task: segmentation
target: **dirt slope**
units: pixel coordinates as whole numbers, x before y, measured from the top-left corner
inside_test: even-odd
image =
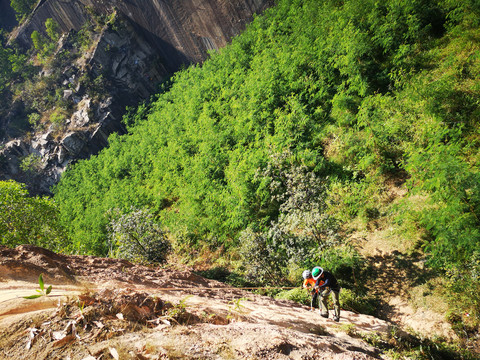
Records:
[[[373,317],[344,311],[340,323],[322,318],[305,307],[289,301],[277,301],[270,298],[231,288],[219,282],[202,278],[190,272],[133,265],[126,261],[86,256],[62,256],[34,246],[21,246],[14,249],[0,248],[0,359],[210,359],[386,359],[378,350],[359,339],[346,335],[353,329],[358,333],[386,333],[390,324]],[[53,292],[47,297],[27,301],[20,296],[34,294],[40,272],[44,274],[45,285],[53,285]]]

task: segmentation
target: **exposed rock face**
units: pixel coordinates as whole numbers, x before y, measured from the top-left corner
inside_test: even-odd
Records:
[[[17,140],[0,147],[0,180],[12,179],[27,183],[31,193],[49,194],[51,185],[55,185],[68,164],[97,153],[108,144],[108,137],[112,132],[123,133],[125,129],[121,122],[126,106],[132,106],[156,92],[158,84],[183,65],[200,62],[206,59],[210,50],[225,46],[230,39],[242,30],[254,14],[262,11],[271,4],[271,0],[117,0],[110,1],[96,0],[43,0],[38,4],[29,20],[13,33],[18,44],[27,48],[31,46],[31,34],[34,30],[45,33],[45,19],[52,18],[60,25],[61,31],[66,34],[80,30],[85,23],[100,15],[105,16],[115,13],[118,19],[115,26],[105,26],[98,35],[94,46],[80,59],[63,71],[63,85],[68,87],[63,93],[63,99],[69,102],[74,109],[73,114],[66,122],[66,128],[60,136],[58,129],[48,129],[33,135],[33,140]],[[92,79],[104,79],[100,100],[91,97],[79,79],[86,74]],[[21,170],[22,160],[32,154],[41,158],[42,166],[37,168],[34,176]],[[64,35],[58,45],[60,50],[69,46],[68,35]]]
[[[66,32],[72,29],[79,30],[89,17],[89,7],[101,14],[107,14],[115,8],[119,13],[129,18],[136,27],[136,32],[140,33],[150,45],[155,47],[158,53],[163,57],[168,71],[175,71],[180,65],[205,60],[208,50],[223,47],[235,35],[239,33],[252,18],[253,14],[263,10],[273,1],[269,0],[117,0],[111,1],[93,0],[43,0],[35,9],[32,19],[21,28],[17,36],[19,43],[29,47],[31,40],[30,36],[33,30],[44,32],[44,24],[47,18],[52,18],[60,25],[62,30]]]

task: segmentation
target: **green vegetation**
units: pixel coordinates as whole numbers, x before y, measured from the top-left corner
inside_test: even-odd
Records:
[[[445,276],[452,310],[451,322],[465,324],[460,314],[468,310],[470,328],[475,329],[480,322],[479,276],[480,212],[479,132],[480,75],[480,8],[476,1],[430,0],[345,0],[279,0],[276,6],[254,20],[246,31],[200,66],[193,66],[176,74],[158,97],[125,120],[130,132],[125,136],[111,135],[108,149],[69,168],[54,191],[61,222],[70,235],[67,251],[103,255],[128,256],[136,241],[128,237],[139,212],[149,216],[142,235],[154,250],[157,230],[160,248],[171,242],[173,250],[188,262],[201,252],[216,252],[219,268],[227,263],[235,271],[222,273],[225,278],[241,273],[252,283],[287,284],[298,280],[303,269],[319,264],[336,273],[345,289],[344,305],[371,313],[376,305],[362,285],[369,274],[363,258],[345,241],[352,229],[374,230],[380,222],[392,228],[411,249],[426,254],[426,266]],[[32,99],[29,120],[35,127],[42,123],[38,117],[59,100],[57,94],[48,93],[48,77],[39,82],[28,80],[18,93]],[[401,201],[392,203],[390,193],[392,183],[399,183],[408,191]],[[84,50],[91,43],[88,30],[80,31],[76,40]],[[3,48],[0,63],[13,68],[8,58],[16,51]],[[62,123],[61,112],[50,112],[50,121]],[[46,25],[50,40],[55,40],[55,25]],[[45,52],[44,40],[39,36],[34,42]],[[2,69],[0,75],[9,79],[11,73]],[[141,247],[131,251],[134,258],[140,251]],[[167,247],[157,252],[164,257]],[[101,88],[103,79],[99,78],[96,85]]]
[[[66,250],[66,234],[58,220],[58,211],[55,203],[52,199],[45,197],[29,197],[27,192],[21,184],[10,181],[0,181],[0,244],[13,247],[17,245],[26,244],[31,244],[62,252]]]
[[[107,254],[107,213],[114,208],[128,214],[130,207],[150,209],[169,231],[176,243],[193,249],[206,244],[214,248],[220,246],[238,253],[245,269],[263,282],[287,280],[300,269],[321,261],[322,250],[344,243],[343,224],[359,219],[366,224],[387,215],[400,227],[417,234],[423,231],[417,243],[429,256],[429,265],[439,269],[457,269],[470,261],[479,243],[480,183],[478,167],[478,106],[479,97],[478,8],[473,1],[460,3],[439,0],[322,2],[285,0],[254,21],[243,34],[200,66],[192,66],[174,77],[171,87],[129,121],[129,135],[110,137],[110,146],[99,155],[80,162],[67,172],[55,191],[63,222],[72,236],[71,250]],[[425,201],[413,207],[408,198],[395,208],[388,207],[387,184],[391,178],[406,179],[410,197],[421,197]]]
[[[31,37],[34,48],[37,52],[37,58],[39,62],[45,65],[51,63],[53,59],[51,57],[54,53],[56,49],[58,41],[60,37],[60,30],[59,24],[49,17],[45,22],[45,30],[48,37],[45,37],[37,31],[35,30],[32,32]]]
[[[42,296],[48,296],[52,290],[52,285],[51,285],[46,288],[45,287],[43,278],[43,274],[40,274],[39,277],[38,281],[39,285],[39,289],[36,289],[36,290],[38,294],[27,296],[23,297],[26,299],[34,299],[38,298]]]
[[[368,220],[378,215],[378,200],[386,178],[407,171],[412,192],[422,192],[434,204],[461,196],[449,211],[462,222],[457,225],[472,228],[469,242],[452,239],[453,233],[439,234],[441,223],[429,225],[429,216],[435,212],[428,206],[417,210],[421,224],[430,230],[432,242],[426,240],[425,245],[446,243],[456,258],[447,260],[461,262],[477,242],[473,227],[478,194],[473,149],[461,143],[466,136],[475,136],[475,124],[463,124],[468,118],[446,93],[452,88],[467,92],[464,100],[474,105],[477,98],[472,77],[478,60],[473,49],[470,54],[446,59],[442,52],[460,40],[458,33],[474,32],[469,6],[457,7],[445,1],[408,1],[384,3],[349,1],[341,5],[334,2],[282,1],[264,16],[257,18],[244,34],[199,67],[192,67],[176,75],[170,90],[153,102],[147,117],[142,111],[127,136],[112,136],[109,147],[101,155],[80,163],[68,172],[56,190],[64,222],[69,224],[76,248],[82,242],[105,243],[107,218],[103,215],[111,208],[127,210],[130,206],[151,208],[174,234],[194,244],[199,240],[237,246],[240,232],[247,228],[260,235],[268,233],[272,223],[283,227],[284,237],[292,238],[296,228],[296,243],[306,236],[319,245],[333,241],[328,235],[338,235],[335,223],[361,216]],[[424,158],[448,160],[441,175],[435,161],[425,164]],[[310,223],[295,223],[297,213],[313,215]],[[306,203],[298,193],[312,190]],[[449,176],[460,172],[465,175],[451,182]],[[446,260],[440,251],[435,258],[439,264]],[[453,189],[469,189],[465,196]],[[294,208],[299,200],[303,207]],[[293,173],[300,178],[290,179]]]
[[[16,13],[17,20],[21,21],[23,18],[30,14],[31,11],[37,2],[36,0],[11,0],[10,3],[11,6]]]
[[[170,249],[170,244],[164,231],[162,231],[159,224],[155,223],[151,214],[144,210],[139,210],[134,209],[127,214],[120,214],[116,211],[112,212],[109,227],[110,256],[121,258],[141,263],[164,263]],[[85,244],[86,248],[89,245]]]

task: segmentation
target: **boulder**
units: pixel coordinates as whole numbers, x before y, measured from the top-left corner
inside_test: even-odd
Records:
[[[85,97],[78,103],[77,108],[78,110],[72,115],[71,120],[71,125],[77,127],[83,127],[87,125],[90,121],[90,117],[89,115],[91,103],[91,99],[87,97]]]
[[[63,138],[60,143],[66,150],[71,156],[79,156],[81,153],[86,144],[86,142],[84,136],[81,132],[68,132]]]

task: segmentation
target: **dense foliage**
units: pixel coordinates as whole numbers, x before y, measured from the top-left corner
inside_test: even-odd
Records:
[[[152,209],[174,236],[193,246],[202,238],[213,246],[221,244],[236,245],[241,231],[248,228],[253,237],[271,247],[274,242],[271,227],[283,226],[282,236],[297,243],[305,238],[319,245],[314,222],[332,219],[331,231],[338,221],[359,217],[368,220],[380,216],[378,202],[388,178],[407,178],[411,194],[425,199],[416,208],[405,203],[399,211],[398,224],[425,229],[424,246],[431,255],[431,262],[439,266],[463,263],[479,243],[478,121],[479,75],[478,35],[479,9],[475,1],[456,2],[447,0],[327,1],[283,0],[263,16],[259,17],[228,47],[212,55],[202,66],[193,66],[175,76],[170,87],[147,108],[128,120],[130,131],[127,136],[111,136],[109,148],[87,161],[80,162],[66,173],[55,191],[62,218],[73,236],[72,248],[103,254],[107,252],[107,211],[115,208],[125,212],[131,207]],[[293,169],[300,169],[305,178],[296,182],[307,184],[309,176],[319,182],[315,200],[302,208],[286,208],[288,193],[285,176],[272,159],[279,157]],[[307,214],[314,217],[312,224],[297,222]]]
[[[51,249],[57,251],[64,251],[66,248],[66,235],[58,220],[58,212],[55,204],[53,200],[46,197],[30,197],[27,192],[21,184],[11,181],[0,181],[0,245],[14,246],[24,244],[31,244]]]
[[[163,263],[172,247],[177,255],[186,257],[209,251],[218,263],[206,271],[235,285],[297,283],[302,270],[319,264],[336,274],[342,287],[342,307],[372,314],[378,303],[363,281],[369,277],[367,262],[345,241],[349,230],[390,228],[414,251],[421,249],[427,257],[426,265],[445,276],[444,290],[452,306],[446,317],[462,337],[474,332],[480,321],[480,176],[479,172],[480,58],[480,7],[477,0],[344,0],[277,0],[277,5],[255,20],[230,46],[211,54],[209,61],[177,73],[157,96],[124,119],[129,135],[111,135],[109,148],[69,169],[55,189],[55,199],[31,198],[20,184],[0,182],[0,243],[10,246],[29,243],[59,251],[116,256],[134,261]],[[6,137],[23,134],[28,130],[51,128],[61,133],[74,107],[63,98],[62,70],[93,45],[93,32],[115,22],[114,14],[87,23],[80,31],[65,38],[69,46],[58,48],[59,25],[48,18],[44,34],[32,32],[33,48],[24,53],[3,39],[0,51],[0,115],[14,116]],[[86,73],[78,80],[94,100],[105,96],[103,78],[91,79]],[[42,169],[41,157],[33,154],[22,159],[21,170],[33,176]],[[296,289],[278,296],[308,302],[307,293]],[[11,1],[24,7],[20,16],[27,15],[31,0]],[[407,191],[406,196],[390,196],[396,190]],[[22,102],[24,108],[12,110],[12,104]]]
[[[13,9],[16,13],[17,19],[20,20],[29,14],[37,2],[36,0],[10,0],[10,4]]]

